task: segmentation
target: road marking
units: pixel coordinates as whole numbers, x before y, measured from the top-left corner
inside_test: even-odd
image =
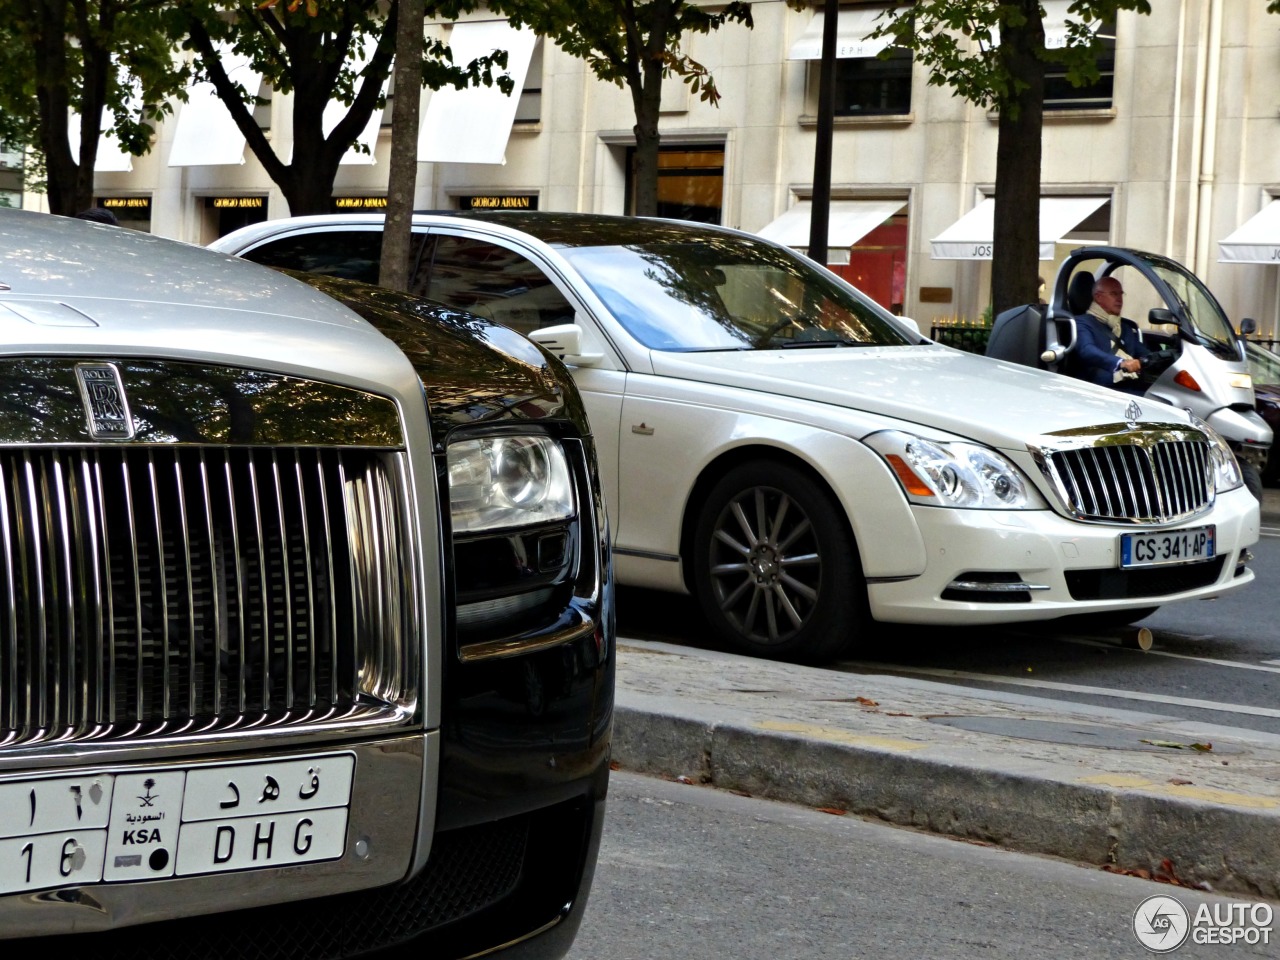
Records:
[[[1080,778],[1078,782],[1094,785],[1114,787],[1118,789],[1142,789],[1153,792],[1225,805],[1267,810],[1280,806],[1280,799],[1182,784],[1172,786],[1155,782],[1140,776],[1117,774],[1103,774]]]
[[[1275,538],[1280,537],[1280,527],[1272,527],[1264,526],[1260,528],[1260,536]]]
[[[1280,661],[1265,661],[1255,664],[1182,654],[1170,651],[1153,649],[1142,651],[1144,656],[1160,656],[1212,665],[1280,674]],[[1118,645],[1114,643],[1078,637],[1058,637],[1062,642],[1107,649],[1115,649]]]
[[[843,662],[841,666],[880,672],[912,674],[948,679],[973,681],[1112,698],[1195,708],[1218,712],[1280,719],[1280,709],[1217,702],[1192,698],[1186,698],[1092,686],[1035,680],[1021,677],[1009,677],[934,668],[852,662]]]
[[[811,737],[856,745],[910,752],[928,748],[928,743],[879,736],[856,734],[845,730],[805,723],[770,720],[760,722],[756,725],[762,729],[780,732],[796,733]]]

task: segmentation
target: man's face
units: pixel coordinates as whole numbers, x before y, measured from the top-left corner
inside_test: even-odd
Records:
[[[1121,315],[1123,308],[1124,293],[1121,283],[1113,279],[1105,279],[1099,283],[1094,293],[1094,300],[1107,312],[1114,315]]]

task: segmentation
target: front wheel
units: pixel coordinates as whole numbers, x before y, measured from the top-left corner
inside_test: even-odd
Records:
[[[760,461],[735,467],[713,487],[699,517],[694,542],[693,570],[698,599],[711,625],[737,650],[755,656],[811,662],[829,660],[850,645],[866,621],[865,589],[857,553],[839,505],[817,482],[790,466]]]
[[[1264,495],[1262,478],[1258,468],[1253,464],[1242,459],[1238,460],[1244,485],[1255,498],[1261,503]]]

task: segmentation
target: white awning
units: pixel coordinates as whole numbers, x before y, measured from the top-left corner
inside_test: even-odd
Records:
[[[986,198],[931,242],[933,259],[990,260],[992,256],[995,202],[994,198]],[[1054,256],[1054,245],[1109,200],[1106,196],[1087,197],[1041,197],[1039,208],[1039,260],[1052,260]]]
[[[374,151],[382,122],[382,111],[375,109],[364,129],[356,141],[368,149],[368,153],[361,152],[354,146],[348,149],[339,162],[343,165],[373,165],[376,161]],[[326,106],[322,116],[322,132],[326,138],[346,114],[350,107],[337,100],[332,98]],[[376,49],[378,40],[376,36],[368,35],[364,39],[364,44],[351,66],[352,71],[359,74],[371,59]],[[381,92],[385,95],[388,81],[384,81]]]
[[[192,84],[188,90],[188,101],[179,107],[176,128],[168,162],[169,166],[194,166],[240,164],[244,162],[245,137],[239,130],[226,107],[218,97],[212,83],[205,81]],[[251,69],[248,57],[236,54],[227,46],[219,45],[218,50],[222,64],[232,82],[240,82],[250,95],[256,97],[261,87],[261,76]]]
[[[1280,200],[1272,199],[1265,207],[1219,243],[1219,262],[1256,263],[1280,263]]]
[[[1051,50],[1065,47],[1068,39],[1068,20],[1074,20],[1081,23],[1092,32],[1097,33],[1101,25],[1100,20],[1085,21],[1081,18],[1068,16],[1068,11],[1072,0],[1040,0],[1044,11],[1043,22],[1045,38],[1045,48]],[[992,43],[998,46],[1000,38],[999,28],[992,30]]]
[[[1058,49],[1066,46],[1068,35],[1068,9],[1072,0],[1041,0],[1044,11],[1045,49]],[[1101,24],[1099,20],[1084,22],[1081,17],[1082,25],[1096,34]]]
[[[867,39],[867,35],[892,15],[892,9],[885,7],[840,9],[837,22],[836,58],[872,58],[891,45],[891,37]],[[803,33],[793,44],[787,57],[792,60],[821,60],[824,23],[824,13],[818,12],[811,20]],[[883,12],[886,17],[876,23]]]
[[[449,41],[454,64],[463,67],[477,58],[501,49],[508,52],[507,72],[515,84],[510,96],[504,94],[496,85],[463,88],[444,87],[431,93],[419,130],[418,161],[430,162],[504,164],[506,147],[537,36],[532,30],[512,27],[506,20],[454,23]]]
[[[834,200],[830,202],[828,218],[828,246],[833,249],[850,247],[888,219],[906,207],[906,200]],[[798,202],[779,217],[757,232],[760,236],[791,247],[805,248],[809,246],[812,203],[807,199]]]
[[[104,132],[99,135],[98,146],[95,156],[94,171],[98,173],[111,172],[131,172],[133,156],[123,150],[115,137]],[[73,157],[78,158],[81,143],[80,126],[80,114],[72,109],[69,113],[68,134],[68,145]],[[100,129],[104,130],[114,121],[111,113],[104,107],[101,117]],[[130,106],[133,111],[141,106],[140,100],[136,106],[132,102]]]

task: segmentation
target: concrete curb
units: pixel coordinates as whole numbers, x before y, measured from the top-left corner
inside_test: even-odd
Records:
[[[629,680],[647,664],[634,658],[620,668],[612,755],[621,767],[638,772],[676,777],[817,808],[830,808],[1020,851],[1051,855],[1117,869],[1159,871],[1167,860],[1182,880],[1206,889],[1280,899],[1280,781],[1257,780],[1255,792],[1225,791],[1197,790],[1198,796],[1178,797],[1160,789],[1164,758],[1145,756],[1146,779],[1089,767],[1098,754],[1079,746],[1080,758],[1059,747],[1050,759],[996,737],[952,736],[940,742],[898,739],[846,725],[828,727],[772,721],[749,702],[744,709],[677,696],[655,695],[630,688]],[[1268,763],[1280,757],[1257,743],[1244,747]],[[864,689],[896,678],[858,676],[858,689]],[[769,672],[800,669],[771,664]],[[991,704],[974,702],[974,710],[984,712]]]

